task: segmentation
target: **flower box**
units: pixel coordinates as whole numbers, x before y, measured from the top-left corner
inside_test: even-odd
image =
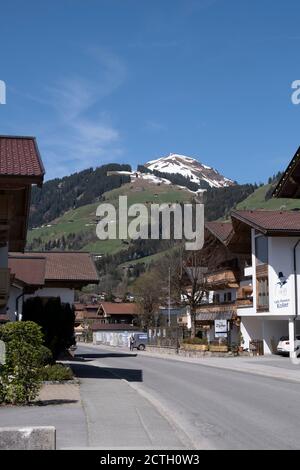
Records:
[[[206,344],[193,344],[183,343],[181,346],[181,348],[187,351],[208,351],[208,345]]]
[[[210,345],[209,350],[212,352],[228,352],[228,346],[226,345]]]

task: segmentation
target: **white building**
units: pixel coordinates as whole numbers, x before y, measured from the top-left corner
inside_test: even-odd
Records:
[[[228,244],[236,251],[244,252],[250,250],[252,255],[252,266],[245,269],[245,273],[252,288],[253,305],[238,308],[237,313],[241,320],[241,331],[244,341],[244,348],[249,348],[250,340],[262,340],[264,354],[270,354],[276,352],[276,346],[281,336],[289,336],[291,352],[294,356],[294,342],[295,334],[300,332],[300,290],[300,213],[296,211],[236,211],[231,214],[234,231]]]
[[[23,303],[32,297],[41,297],[45,303],[48,299],[60,298],[61,303],[73,305],[74,301],[75,289],[79,290],[83,287],[89,284],[97,284],[99,280],[95,265],[92,256],[86,252],[26,252],[24,253],[10,253],[8,259],[8,264],[12,278],[7,307],[7,315],[11,321],[16,319],[22,313]]]

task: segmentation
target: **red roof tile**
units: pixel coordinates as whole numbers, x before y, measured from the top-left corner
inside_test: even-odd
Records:
[[[28,176],[41,177],[41,181],[45,172],[39,153],[39,152],[35,138],[31,137],[0,136],[0,176]]]
[[[221,241],[223,242],[227,240],[233,229],[232,223],[227,223],[212,221],[214,222],[206,222],[205,226],[209,231]]]
[[[120,303],[106,302],[102,302],[101,305],[104,311],[107,315],[118,314],[125,314],[135,315],[138,313],[136,304],[132,303]]]
[[[28,285],[35,286],[43,286],[45,281],[45,272],[46,262],[45,258],[27,257],[10,256],[8,260],[8,266],[13,274],[14,274],[16,279]]]
[[[33,258],[45,258],[46,262],[45,271],[45,281],[69,281],[89,283],[98,283],[99,281],[98,275],[95,266],[94,262],[90,254],[85,252],[25,252],[24,254],[14,253],[11,254],[12,257],[17,256],[20,258],[26,258],[26,260]]]
[[[232,212],[232,220],[236,219],[266,234],[272,233],[296,235],[300,234],[300,211],[272,211],[258,210],[256,211],[236,211]]]

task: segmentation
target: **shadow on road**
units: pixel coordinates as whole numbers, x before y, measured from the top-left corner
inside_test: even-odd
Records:
[[[81,353],[77,355],[75,355],[75,359],[80,358],[92,359],[97,358],[110,358],[117,357],[115,358],[130,357],[137,357],[137,354],[117,353]]]
[[[30,403],[30,406],[42,406],[55,405],[74,404],[79,402],[77,400],[65,399],[50,399],[48,400],[38,400]]]
[[[126,369],[107,367],[99,367],[86,364],[76,364],[72,363],[70,365],[72,368],[76,377],[79,378],[109,379],[124,379],[130,382],[143,382],[143,374],[142,370],[136,369]]]

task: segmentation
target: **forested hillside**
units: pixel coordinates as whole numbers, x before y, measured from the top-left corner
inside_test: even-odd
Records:
[[[119,187],[123,184],[130,181],[130,177],[126,175],[119,175],[107,176],[107,171],[131,171],[130,165],[108,164],[110,165],[104,165],[95,169],[90,168],[59,179],[59,178],[45,182],[42,188],[33,187],[31,202],[31,206],[29,228],[40,226],[49,223],[69,210],[74,209],[95,202],[101,197],[103,193]]]

